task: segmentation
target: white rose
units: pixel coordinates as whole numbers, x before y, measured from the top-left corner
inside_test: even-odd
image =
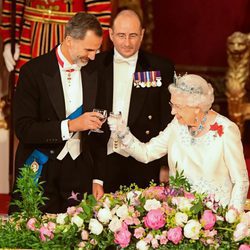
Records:
[[[178,208],[182,211],[189,211],[191,208],[193,206],[191,202],[192,202],[191,200],[184,197],[178,197],[180,198],[179,201]]]
[[[111,203],[109,197],[106,197],[103,203],[103,206],[107,208],[110,208]]]
[[[103,229],[103,225],[96,219],[90,219],[89,226],[89,228],[90,232],[96,235],[98,235],[102,233]]]
[[[123,219],[127,218],[129,214],[128,213],[128,208],[125,204],[121,206],[116,210],[116,212],[117,216]]]
[[[122,225],[122,222],[117,216],[113,216],[113,217],[110,223],[109,222],[109,226],[108,226],[111,231],[114,232],[115,232],[121,229]]]
[[[65,223],[65,218],[68,216],[67,213],[61,213],[57,215],[56,222],[58,224],[64,225]]]
[[[138,200],[138,198],[141,194],[143,192],[136,190],[135,191],[131,191],[128,193],[127,194],[127,199],[130,203],[130,205],[136,205],[136,200]]]
[[[111,210],[112,215],[115,215],[117,210],[117,209],[121,206],[117,205]]]
[[[110,209],[108,208],[103,208],[99,210],[97,216],[100,222],[105,223],[103,224],[107,224],[112,218],[112,215]]]
[[[236,221],[237,217],[237,211],[233,209],[229,209],[226,213],[225,217],[226,221],[230,223],[234,223]]]
[[[144,207],[146,211],[151,211],[149,210],[157,209],[161,207],[161,205],[160,201],[159,201],[155,199],[150,199],[146,200]]]
[[[195,239],[193,240],[199,239],[199,235],[201,227],[202,227],[200,223],[198,221],[194,220],[189,220],[185,226],[184,229],[184,235],[186,238]]]
[[[149,248],[149,246],[145,241],[141,240],[139,241],[138,241],[136,245],[136,249],[143,250],[148,250]]]
[[[250,236],[250,230],[248,228],[247,224],[246,224],[242,222],[242,223],[237,224],[236,228],[233,234],[234,241],[239,241],[245,238],[246,237]]]
[[[183,227],[185,223],[186,224],[188,220],[188,215],[186,213],[178,212],[175,214],[175,222],[177,226],[179,226]]]
[[[83,224],[83,219],[78,216],[79,215],[74,215],[71,219],[71,223],[74,224],[75,224],[79,227],[81,227]]]
[[[240,216],[240,222],[243,222],[247,224],[249,228],[250,226],[250,211],[246,212],[248,213],[243,212]]]

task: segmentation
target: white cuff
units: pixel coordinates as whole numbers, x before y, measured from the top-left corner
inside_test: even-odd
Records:
[[[103,181],[98,179],[93,179],[93,183],[95,183],[103,186]]]
[[[69,119],[65,120],[64,119],[61,123],[61,132],[62,140],[64,141],[70,139],[72,137],[73,133],[70,133],[69,130],[68,123]]]

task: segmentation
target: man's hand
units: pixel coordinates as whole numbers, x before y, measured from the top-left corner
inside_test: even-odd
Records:
[[[162,166],[160,170],[159,178],[160,182],[161,183],[165,183],[165,184],[169,182],[169,171],[168,167],[164,166]]]
[[[92,192],[96,200],[97,200],[101,199],[104,194],[104,191],[103,186],[97,183],[93,183],[92,188]]]
[[[100,128],[101,128],[102,124],[102,123],[99,118],[101,118],[103,117],[100,113],[96,112],[87,112],[77,118],[72,120],[69,120],[68,124],[70,133],[71,132],[83,131],[90,130]]]
[[[20,53],[20,49],[18,44],[15,44],[15,49],[14,56],[12,55],[11,50],[11,45],[12,44],[8,43],[4,46],[3,55],[4,59],[7,70],[10,72],[14,70],[14,66],[16,65],[16,61],[18,60]]]

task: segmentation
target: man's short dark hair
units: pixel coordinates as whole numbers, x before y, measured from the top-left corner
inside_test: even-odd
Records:
[[[68,36],[70,36],[76,39],[84,39],[85,36],[88,30],[89,31],[90,30],[94,32],[97,36],[102,37],[103,32],[102,29],[101,25],[95,16],[91,14],[83,12],[79,12],[71,18],[66,25],[65,33],[65,37]]]

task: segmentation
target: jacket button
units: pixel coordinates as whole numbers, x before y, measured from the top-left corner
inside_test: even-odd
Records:
[[[149,115],[148,118],[150,121],[152,119],[152,115]]]
[[[148,135],[151,133],[149,132],[151,131],[147,130],[144,132]]]
[[[54,154],[54,150],[50,150],[50,154]]]

